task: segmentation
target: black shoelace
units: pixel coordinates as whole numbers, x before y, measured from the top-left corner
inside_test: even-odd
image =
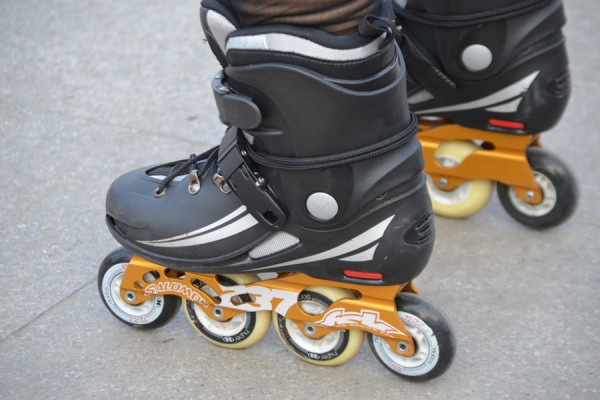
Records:
[[[162,180],[160,184],[154,192],[156,197],[162,196],[166,190],[167,186],[178,176],[184,171],[188,170],[190,174],[193,171],[198,169],[201,163],[203,165],[201,170],[197,174],[198,177],[202,177],[210,168],[214,166],[217,158],[219,146],[215,146],[209,150],[199,155],[191,154],[189,159],[174,166],[170,173]]]

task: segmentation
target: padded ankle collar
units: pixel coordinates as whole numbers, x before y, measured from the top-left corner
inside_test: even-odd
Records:
[[[301,58],[309,58],[318,62],[333,63],[347,62],[356,63],[369,59],[381,52],[389,40],[388,34],[384,33],[366,36],[359,33],[337,36],[317,29],[311,28],[287,25],[274,25],[242,28],[234,12],[227,1],[203,0],[201,11],[201,20],[206,37],[213,51],[223,66],[250,64],[259,60],[263,62],[268,61],[268,54],[276,54],[281,60],[281,55],[291,55],[290,60]],[[382,5],[380,14],[386,17],[389,13],[387,7]],[[258,53],[264,55],[257,58]],[[232,58],[231,53],[235,54]]]

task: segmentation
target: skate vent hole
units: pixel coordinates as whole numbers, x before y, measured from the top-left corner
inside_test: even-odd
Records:
[[[428,214],[415,224],[412,229],[408,230],[405,236],[405,239],[407,243],[415,245],[419,245],[429,240],[433,234],[434,229],[433,218],[432,214]]]
[[[150,283],[154,281],[159,278],[160,274],[156,271],[149,271],[143,275],[143,281],[146,283]]]
[[[570,74],[568,70],[562,72],[552,80],[548,86],[547,91],[552,94],[556,96],[560,96],[568,94],[571,85],[570,82]]]
[[[343,274],[347,277],[352,278],[356,278],[366,280],[382,280],[383,278],[383,274],[378,272],[374,272],[360,271],[344,269]]]
[[[167,267],[164,271],[164,275],[169,278],[174,279],[185,279],[186,276],[184,272],[179,271],[168,268]]]
[[[143,289],[144,287],[143,283],[138,281],[135,281],[134,283],[134,287],[137,289]]]
[[[201,281],[197,279],[193,279],[191,282],[192,285],[197,288],[200,289],[204,286],[204,283]]]
[[[262,214],[266,221],[267,221],[271,224],[275,224],[276,223],[278,219],[276,215],[270,210],[269,210]]]
[[[490,142],[482,142],[480,145],[481,148],[485,150],[492,151],[496,148],[494,144]]]

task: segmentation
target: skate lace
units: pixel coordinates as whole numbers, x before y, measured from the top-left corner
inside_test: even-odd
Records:
[[[154,193],[155,197],[161,197],[165,193],[168,186],[176,177],[181,175],[185,171],[190,174],[195,174],[199,179],[210,169],[216,169],[216,163],[215,163],[218,154],[219,146],[216,146],[198,155],[194,154],[191,154],[188,160],[183,161],[175,165],[171,171],[161,182]]]

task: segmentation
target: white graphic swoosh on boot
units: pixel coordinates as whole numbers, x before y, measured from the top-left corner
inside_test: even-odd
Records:
[[[375,251],[379,244],[379,242],[368,249],[360,253],[349,256],[344,258],[340,258],[340,261],[355,262],[362,262],[371,261],[373,260]]]
[[[347,255],[380,239],[383,235],[388,226],[395,215],[394,214],[361,234],[346,242],[329,250],[309,256],[273,265],[271,265],[254,269],[255,270],[261,270],[284,266],[308,263]],[[362,261],[368,261],[364,256],[370,254],[372,261],[372,259],[376,245],[368,250],[350,257],[358,256],[362,255],[363,259]],[[368,253],[372,249],[372,253]]]
[[[523,98],[522,96],[504,103],[490,107],[485,108],[486,111],[494,112],[499,113],[512,113],[517,111],[519,105]]]
[[[535,71],[524,78],[488,96],[469,102],[442,107],[423,110],[415,111],[416,114],[428,114],[442,112],[457,111],[461,111],[486,107],[513,100],[527,91],[539,73],[539,71]],[[511,112],[509,111],[500,111],[503,112]]]
[[[232,223],[225,224],[247,211],[245,206],[241,206],[233,212],[217,221],[194,231],[180,235],[164,239],[143,241],[139,241],[139,243],[158,247],[185,247],[208,243],[226,238],[237,234],[259,223],[252,215],[248,214],[237,220]],[[213,229],[220,226],[222,228]],[[201,234],[208,231],[211,232]]]
[[[362,60],[374,54],[378,51],[386,35],[382,34],[370,42],[365,45],[353,48],[342,49],[338,49],[322,45],[310,40],[290,34],[280,33],[267,33],[262,34],[228,37],[226,44],[226,51],[235,50],[249,50],[279,52],[307,56],[323,60],[336,62]]]

